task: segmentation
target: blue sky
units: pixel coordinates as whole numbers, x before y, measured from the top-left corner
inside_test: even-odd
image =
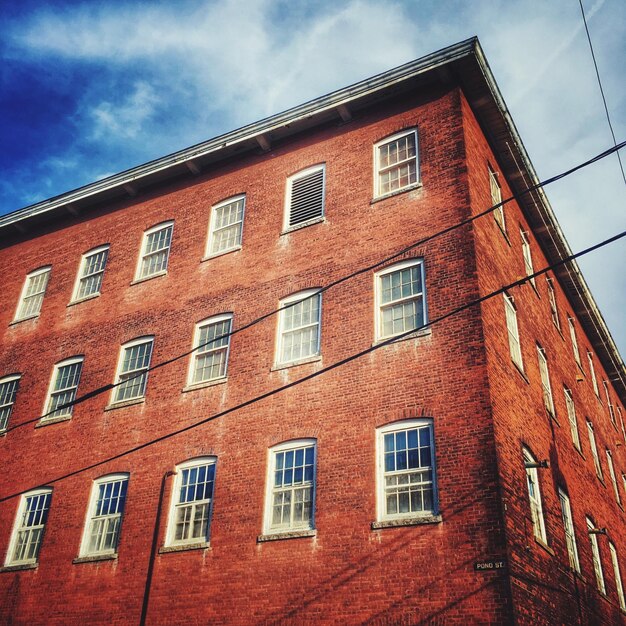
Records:
[[[88,1],[22,0],[18,3],[3,2],[0,53],[0,210],[1,215],[220,134],[477,34],[540,178],[548,178],[610,147],[611,142],[577,0],[502,0],[362,0],[332,1],[264,0]],[[554,184],[546,191],[572,250],[581,249],[626,228],[626,191],[615,156]],[[626,140],[626,100],[623,65],[626,58],[626,3],[621,0],[583,0],[617,140]],[[622,354],[626,354],[626,271],[626,244],[623,240],[579,261]]]

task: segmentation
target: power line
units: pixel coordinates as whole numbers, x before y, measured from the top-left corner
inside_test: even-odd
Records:
[[[582,1],[583,0],[579,0],[580,7],[587,37],[598,83],[602,99],[607,120],[613,140],[614,145],[617,145],[616,137],[613,128],[608,108],[607,103],[602,84],[591,38]],[[617,152],[617,156],[620,168],[625,185],[626,185],[626,177],[619,152]]]
[[[294,381],[268,391],[236,405],[193,423],[150,440],[100,461],[95,462],[47,481],[36,487],[42,487],[56,483],[89,470],[111,462],[196,428],[207,423],[247,407],[329,372],[416,332],[430,327],[518,286],[525,284],[531,280],[573,260],[583,256],[612,243],[626,236],[626,230],[599,243],[564,258],[533,273],[499,288],[485,295],[470,301],[426,323],[389,338],[340,360],[319,370]],[[0,497],[0,503],[32,490],[31,489]]]
[[[604,158],[626,146],[626,140],[602,152],[588,160],[552,177],[528,187],[521,192],[513,195],[477,214],[421,239],[378,261],[337,279],[316,290],[309,297],[320,294],[328,290],[362,274],[369,272],[437,238],[469,224],[488,214],[510,202],[568,176]],[[135,375],[114,383],[110,383],[86,393],[35,418],[17,424],[6,429],[6,433],[13,431],[46,418],[58,411],[84,402],[103,393],[106,393],[123,384],[189,356],[200,349],[223,339],[228,338],[249,328],[301,302],[295,301],[264,314],[236,329],[218,336],[211,340],[194,347],[190,350],[158,363]]]

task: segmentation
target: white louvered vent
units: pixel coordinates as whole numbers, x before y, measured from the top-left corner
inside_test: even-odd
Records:
[[[324,212],[324,187],[325,169],[323,165],[305,171],[292,178],[290,182],[290,189],[288,227],[294,226],[315,218],[323,216]]]

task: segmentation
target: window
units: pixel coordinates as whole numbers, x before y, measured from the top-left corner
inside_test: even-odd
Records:
[[[572,317],[568,316],[568,324],[574,357],[577,364],[582,367],[579,349],[577,339],[575,326],[574,321]]]
[[[22,495],[20,502],[5,564],[6,566],[36,564],[42,542],[50,505],[52,493],[50,488],[36,490]]]
[[[498,181],[498,175],[490,166],[488,167],[491,198],[491,202],[492,206],[499,205],[502,201],[501,187]],[[506,228],[504,210],[504,206],[499,206],[493,213],[495,221],[504,233],[506,233]]]
[[[245,201],[245,195],[241,195],[236,197],[226,200],[212,207],[210,220],[210,224],[206,256],[216,255],[237,249],[241,246]]]
[[[517,318],[516,310],[513,297],[505,293],[503,295],[504,301],[507,329],[511,358],[520,370],[523,371],[523,365]]]
[[[266,501],[265,528],[264,532],[267,534],[314,529],[315,478],[316,468],[316,443],[314,439],[303,439],[274,446],[269,452],[269,468]]]
[[[626,612],[626,603],[618,558],[617,551],[613,543],[609,541],[609,547],[616,585],[616,589],[621,610]]]
[[[436,515],[438,512],[436,486],[435,453],[432,419],[419,419],[399,422],[380,428],[377,433],[378,459],[377,481],[378,485],[378,520],[391,520],[422,517]]]
[[[204,457],[187,461],[177,467],[169,519],[166,545],[181,545],[207,542],[209,538],[210,521],[212,509],[216,464],[216,457]]]
[[[593,425],[588,419],[587,421],[587,425],[589,441],[592,454],[597,475],[603,481],[603,475],[598,454],[596,443],[594,430]]]
[[[232,315],[228,314],[214,317],[198,323],[195,328],[193,345],[195,349],[192,355],[191,366],[189,374],[188,384],[192,385],[224,378],[226,377],[232,319]]]
[[[82,369],[83,361],[83,357],[76,357],[62,362],[55,365],[49,387],[43,415],[42,419],[51,419],[71,416],[73,405],[63,407],[68,403],[72,403],[75,399]]]
[[[25,320],[26,319],[36,317],[40,314],[44,297],[48,283],[51,271],[51,267],[45,267],[34,271],[27,275],[22,291],[17,312],[15,317],[15,321]]]
[[[144,232],[140,258],[136,273],[135,280],[139,280],[166,273],[170,248],[174,222],[166,222],[168,223],[158,225]]]
[[[16,397],[19,385],[20,375],[11,375],[0,380],[0,433],[7,429],[8,423]]]
[[[605,584],[597,537],[595,526],[592,520],[587,517],[586,519],[586,523],[590,540],[592,552],[592,558],[596,581],[598,590],[603,594],[606,594]]]
[[[554,286],[552,278],[547,278],[546,280],[548,291],[548,296],[551,313],[551,317],[553,322],[555,326],[559,331],[561,330],[559,317]]]
[[[316,290],[308,290],[291,296],[280,301],[279,322],[277,356],[276,360],[278,364],[284,364],[319,355],[320,349],[321,294]]]
[[[378,304],[377,321],[377,339],[383,339],[407,332],[413,329],[417,330],[424,327],[427,322],[427,317],[425,289],[424,263],[420,260],[412,260],[395,265],[376,274],[375,281],[376,299]]]
[[[611,399],[609,389],[608,381],[603,381],[603,385],[610,418],[614,426],[616,425],[615,411]]]
[[[617,410],[624,440],[626,441],[626,429],[621,409],[618,405]]]
[[[606,449],[607,463],[609,470],[609,474],[612,482],[617,503],[621,505],[621,499],[616,476],[613,462],[612,455],[609,449]]]
[[[287,182],[286,205],[284,229],[286,230],[292,227],[304,225],[320,219],[324,214],[325,192],[325,164],[308,168],[288,178]]]
[[[567,411],[573,443],[576,448],[580,451],[580,441],[574,402],[571,390],[565,388],[564,392]]]
[[[567,495],[563,490],[559,489],[558,492],[561,505],[561,509],[564,528],[566,541],[566,545],[568,553],[570,566],[573,570],[580,573],[580,566],[578,554],[574,527],[569,497]]]
[[[533,528],[533,533],[536,539],[545,544],[547,543],[545,525],[537,469],[539,465],[528,449],[524,448],[523,452],[530,506],[531,517]]]
[[[549,414],[554,417],[555,413],[553,398],[551,390],[547,360],[545,355],[545,351],[541,346],[537,345],[538,357],[544,405]]]
[[[530,244],[527,231],[520,230],[520,233],[522,245],[522,250],[526,275],[531,276],[534,272],[532,260]],[[534,277],[530,279],[530,282],[536,290],[536,282]]]
[[[419,175],[417,129],[407,130],[385,139],[374,146],[376,175],[375,180],[375,196],[381,196],[410,187],[417,184]]]
[[[596,377],[594,364],[593,359],[593,354],[589,351],[587,351],[587,355],[591,376],[593,388],[596,395],[599,399],[599,390]]]
[[[130,342],[122,346],[120,354],[115,382],[116,386],[113,391],[114,402],[121,402],[144,397],[153,346],[153,337],[143,337]]]
[[[82,257],[72,299],[72,301],[77,301],[88,298],[92,296],[99,295],[109,251],[109,246],[105,245],[94,249],[84,254]]]
[[[129,478],[129,474],[114,474],[97,479],[93,485],[80,552],[81,556],[116,554],[117,550]]]

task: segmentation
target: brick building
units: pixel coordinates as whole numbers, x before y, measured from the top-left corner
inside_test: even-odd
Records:
[[[463,306],[564,258],[570,252],[543,191],[524,192],[538,180],[477,41],[472,39],[220,137],[0,218],[0,411],[2,474],[0,489],[0,618],[4,623],[295,624],[626,624],[623,578],[626,570],[625,370],[617,349],[574,261],[471,306]],[[518,199],[467,223],[469,219],[514,193]]]

